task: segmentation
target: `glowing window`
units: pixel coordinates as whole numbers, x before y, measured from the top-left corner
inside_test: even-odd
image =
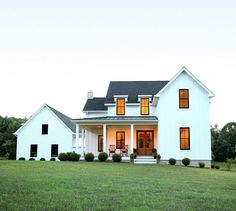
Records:
[[[125,99],[123,98],[118,98],[116,103],[117,115],[124,115],[125,113]]]
[[[180,127],[180,149],[183,150],[189,150],[190,148],[190,128],[186,127],[182,127],[181,129]]]
[[[179,108],[189,108],[189,90],[187,89],[180,89],[179,92]]]
[[[140,104],[141,102],[141,115],[149,115],[149,99],[147,98],[142,98]]]

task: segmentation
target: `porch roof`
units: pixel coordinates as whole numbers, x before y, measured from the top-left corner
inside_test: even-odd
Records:
[[[72,121],[76,123],[85,124],[93,124],[118,123],[130,123],[128,124],[137,123],[152,123],[157,124],[158,120],[159,119],[155,116],[106,116],[104,117],[95,117],[83,118],[73,119]]]

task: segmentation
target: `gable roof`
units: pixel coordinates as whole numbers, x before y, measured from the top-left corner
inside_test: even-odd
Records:
[[[198,80],[184,65],[179,72],[168,82],[170,83],[168,83],[158,92],[156,96],[159,97],[160,97],[161,93],[175,81],[180,75],[184,72],[191,78],[195,81],[196,81],[199,86],[202,87],[208,94],[210,99],[211,98],[215,96],[213,92],[210,90],[199,80]]]
[[[39,108],[23,125],[13,134],[16,135],[31,121],[31,120],[40,113],[41,110],[46,107],[49,111],[53,113],[61,122],[62,120],[62,122],[67,129],[68,129],[73,133],[75,133],[76,129],[76,124],[70,120],[73,120],[69,117],[60,112],[55,109],[51,107],[46,104],[45,104]]]
[[[138,103],[138,95],[155,95],[170,81],[111,81],[108,89],[105,102],[106,104],[113,103],[114,103],[114,95],[128,95],[128,99],[127,103]]]
[[[89,111],[107,111],[107,107],[103,104],[105,104],[105,99],[107,98],[94,98],[92,99],[88,99],[83,109],[84,112]]]
[[[75,123],[74,123],[71,121],[72,119],[64,114],[51,107],[47,105],[54,114],[56,114],[56,116],[70,129],[74,134],[76,131],[76,127]]]

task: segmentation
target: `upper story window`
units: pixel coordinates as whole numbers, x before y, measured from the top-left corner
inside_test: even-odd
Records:
[[[48,124],[42,124],[42,133],[43,135],[47,135],[48,133]]]
[[[180,130],[180,149],[183,150],[189,150],[190,148],[190,128],[188,127],[181,127]]]
[[[141,108],[141,115],[149,115],[149,98],[142,98],[140,102]]]
[[[189,90],[187,89],[179,89],[179,108],[189,108]]]
[[[125,115],[125,99],[123,98],[118,98],[116,101],[116,111],[117,115]]]

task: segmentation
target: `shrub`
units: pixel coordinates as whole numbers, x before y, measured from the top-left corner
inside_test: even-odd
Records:
[[[66,155],[67,159],[65,160],[69,161],[73,161],[71,159],[73,155],[72,156],[72,152],[67,152]]]
[[[71,161],[79,161],[81,156],[80,154],[73,152],[68,154],[70,162]]]
[[[25,158],[23,157],[21,157],[17,160],[25,160]]]
[[[135,157],[136,159],[136,154],[132,153],[130,155],[130,162],[134,162]]]
[[[112,159],[114,162],[119,162],[123,159],[122,158],[120,154],[115,154],[117,153],[113,154]]]
[[[152,151],[152,153],[157,153],[157,149],[155,148],[153,148]]]
[[[176,160],[174,158],[170,158],[169,161],[170,166],[171,165],[175,165],[176,164]]]
[[[56,158],[53,157],[49,160],[52,161],[56,161]]]
[[[205,167],[205,163],[203,162],[199,162],[199,166],[200,168],[204,168]]]
[[[216,165],[215,164],[215,169],[220,169],[220,166]]]
[[[106,152],[102,152],[100,153],[99,153],[98,157],[99,161],[103,162],[107,160],[108,158],[108,154]]]
[[[134,154],[137,154],[137,150],[138,149],[134,148],[133,149]]]
[[[161,159],[161,155],[159,154],[157,154],[157,159],[160,160]]]
[[[232,167],[232,165],[234,162],[234,160],[232,159],[227,159],[226,162],[226,170],[231,171]]]
[[[92,162],[94,159],[94,154],[92,153],[87,153],[85,156],[85,160],[89,162]]]
[[[40,158],[40,161],[45,161],[47,159],[43,158]]]
[[[157,159],[158,155],[156,152],[154,153],[153,154],[153,158],[156,159]]]
[[[58,157],[59,160],[62,161],[67,161],[68,159],[67,153],[60,153]]]
[[[188,166],[190,164],[191,160],[188,158],[184,158],[183,157],[182,162],[184,166]]]
[[[215,168],[215,165],[213,164],[211,164],[211,168]]]
[[[32,158],[29,158],[30,161],[34,161],[35,159],[31,157]]]

